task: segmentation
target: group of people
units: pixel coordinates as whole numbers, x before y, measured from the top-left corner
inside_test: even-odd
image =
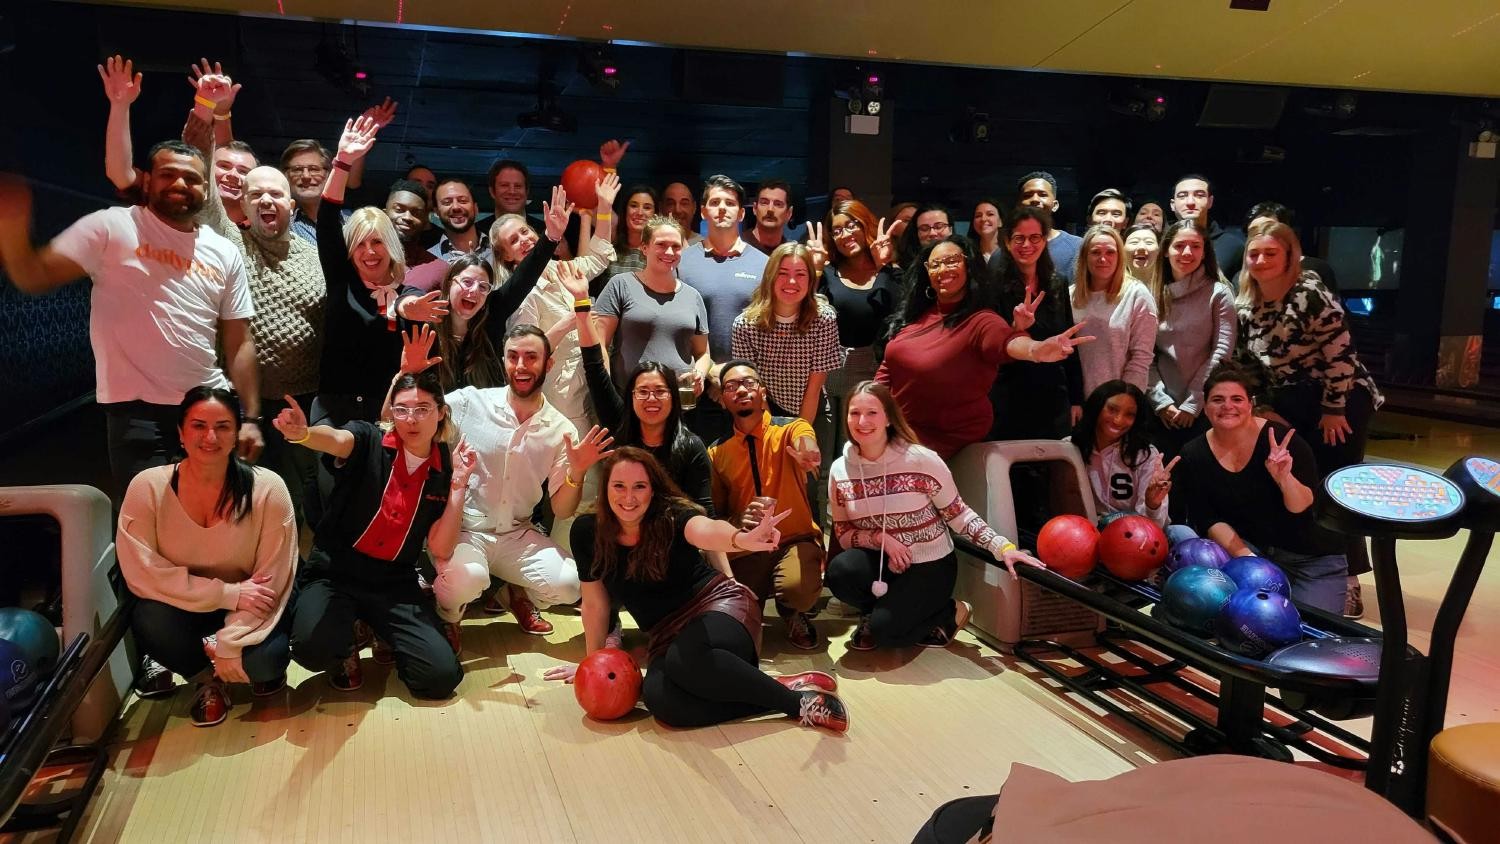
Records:
[[[232,133],[236,83],[207,59],[193,69],[194,101],[182,138],[154,145],[145,171],[133,168],[128,114],[143,79],[119,56],[98,68],[110,103],[105,168],[128,204],[91,213],[41,248],[30,241],[30,193],[17,178],[0,179],[0,265],[21,291],[37,295],[87,275],[93,282],[92,332],[119,517],[120,568],[139,601],[132,626],[151,660],[141,690],[169,693],[174,672],[195,683],[194,724],[218,724],[230,709],[225,682],[275,694],[292,659],[346,691],[363,682],[358,650],[369,641],[416,697],[448,698],[462,679],[460,618],[500,580],[483,609],[511,613],[527,634],[552,632],[542,609],[581,602],[586,654],[620,642],[622,608],[650,638],[644,703],[664,723],[688,727],[776,711],[837,732],[849,725],[835,677],[818,671],[773,678],[759,669],[763,605],[773,602],[791,647],[818,649],[817,605],[824,586],[860,614],[849,648],[948,645],[971,611],[955,597],[955,532],[1006,567],[1041,564],[962,502],[946,462],[983,440],[1071,437],[1089,466],[1100,511],[1132,509],[1285,564],[1305,601],[1344,610],[1344,551],[1311,522],[1311,488],[1320,475],[1359,458],[1379,392],[1354,355],[1337,299],[1303,259],[1285,207],[1262,205],[1244,237],[1209,222],[1210,182],[1197,175],[1178,180],[1170,206],[1179,219],[1163,229],[1163,209],[1106,189],[1094,198],[1082,238],[1055,229],[1057,182],[1043,172],[1022,179],[1015,203],[980,202],[965,238],[941,205],[897,207],[883,220],[846,188],[800,243],[785,235],[794,212],[790,185],[764,181],[752,198],[736,180],[716,174],[695,194],[684,185],[622,187],[618,172],[629,144],[604,143],[594,208],[575,208],[561,187],[528,216],[529,176],[522,162],[500,159],[488,173],[494,216],[482,220],[469,184],[414,166],[378,206],[345,209],[381,129],[396,116],[390,101],[348,121],[334,150],[299,139],[270,167]],[[1174,479],[1194,492],[1167,500]]]

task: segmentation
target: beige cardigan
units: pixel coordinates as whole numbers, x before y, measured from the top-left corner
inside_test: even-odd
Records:
[[[251,509],[241,521],[223,520],[206,529],[187,516],[170,484],[174,466],[168,465],[144,470],[132,480],[120,510],[116,555],[130,591],[142,599],[156,600],[190,612],[228,611],[216,637],[219,656],[238,656],[244,648],[260,643],[277,624],[286,607],[298,562],[297,530],[290,497],[282,479],[270,470],[255,467]],[[268,618],[236,610],[241,582],[263,572],[272,574],[268,584],[278,595],[276,609]]]

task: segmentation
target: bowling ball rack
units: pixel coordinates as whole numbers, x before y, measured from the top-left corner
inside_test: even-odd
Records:
[[[1110,623],[1095,639],[1103,653],[1095,656],[1068,645],[1046,640],[1024,640],[1015,646],[1015,656],[1047,678],[1184,755],[1230,752],[1290,762],[1293,747],[1326,764],[1352,770],[1364,770],[1370,743],[1310,710],[1295,708],[1267,690],[1290,692],[1306,700],[1351,702],[1350,714],[1367,714],[1376,697],[1376,679],[1344,677],[1292,669],[1228,651],[1205,636],[1181,630],[1151,616],[1146,610],[1160,600],[1160,592],[1149,584],[1126,582],[1100,569],[1080,583],[1045,569],[1018,567],[1017,575],[1101,614]],[[1299,604],[1304,620],[1304,634],[1312,638],[1379,637],[1379,631]],[[961,549],[974,557],[987,558],[982,550],[969,546]],[[1059,656],[1079,667],[1069,671],[1057,665]],[[1174,720],[1182,729],[1168,729]]]
[[[106,736],[93,745],[57,745],[70,723],[70,718],[104,668],[128,628],[128,621],[136,600],[127,596],[95,637],[80,632],[63,652],[56,669],[25,714],[14,714],[0,741],[0,834],[15,833],[57,828],[57,842],[67,842],[76,830],[86,806],[107,769]],[[85,769],[84,780],[76,790],[56,798],[23,802],[27,789],[43,767],[65,765]]]

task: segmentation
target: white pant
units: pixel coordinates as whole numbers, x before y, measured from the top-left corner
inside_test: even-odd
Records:
[[[547,536],[532,528],[522,528],[503,534],[475,531],[463,531],[452,557],[446,562],[435,561],[439,574],[433,586],[440,616],[448,622],[461,619],[464,606],[478,598],[489,584],[492,575],[506,582],[523,587],[534,604],[541,608],[559,604],[572,604],[580,599],[580,584],[575,561]]]

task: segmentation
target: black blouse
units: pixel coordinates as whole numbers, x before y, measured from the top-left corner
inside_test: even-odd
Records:
[[[662,620],[689,603],[713,580],[717,572],[705,562],[702,552],[688,542],[685,536],[685,524],[698,513],[679,511],[673,514],[674,536],[668,552],[668,565],[664,577],[658,581],[641,581],[628,578],[625,572],[636,549],[619,546],[615,569],[607,580],[602,581],[612,600],[624,605],[641,629],[648,631]],[[581,582],[593,582],[601,580],[595,570],[596,514],[586,514],[577,518],[572,526],[571,542]]]

